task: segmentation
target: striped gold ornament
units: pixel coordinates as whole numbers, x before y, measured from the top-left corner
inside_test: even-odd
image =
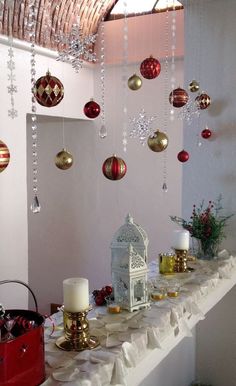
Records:
[[[0,140],[0,173],[5,170],[9,163],[10,159],[10,153],[8,148],[5,144],[5,143]]]

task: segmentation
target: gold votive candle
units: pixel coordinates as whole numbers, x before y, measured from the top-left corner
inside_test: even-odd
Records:
[[[165,299],[167,296],[168,295],[164,292],[154,291],[151,295],[152,300],[155,301],[159,301]]]
[[[114,314],[120,313],[121,311],[121,309],[120,305],[116,304],[109,304],[107,308],[109,313]]]
[[[177,291],[173,290],[171,290],[167,292],[168,297],[177,297],[179,295],[179,291],[175,290]]]
[[[160,274],[167,275],[169,275],[174,274],[175,260],[175,254],[167,253],[160,253],[159,256],[159,270]]]

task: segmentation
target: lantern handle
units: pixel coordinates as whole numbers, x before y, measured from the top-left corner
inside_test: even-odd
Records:
[[[24,286],[28,289],[32,296],[34,300],[35,305],[35,309],[37,313],[38,311],[38,306],[37,301],[35,295],[29,286],[25,282],[18,280],[2,280],[4,281],[0,281],[0,285],[3,284],[11,283],[15,283],[20,284]]]

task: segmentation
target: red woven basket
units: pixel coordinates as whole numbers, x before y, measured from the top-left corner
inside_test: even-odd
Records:
[[[18,280],[5,280],[0,282],[0,284],[17,283],[23,285],[28,288],[34,299],[36,311],[22,310],[17,309],[11,310],[6,310],[6,314],[8,314],[12,317],[17,317],[36,322],[35,323],[35,327],[12,340],[6,341],[0,341],[0,386],[38,386],[44,381],[45,377],[44,346],[44,330],[43,326],[44,322],[44,317],[38,313],[38,308],[36,299],[34,294],[27,284]]]

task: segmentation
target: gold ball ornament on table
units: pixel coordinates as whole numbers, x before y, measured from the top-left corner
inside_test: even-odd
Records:
[[[73,157],[71,153],[70,153],[65,149],[64,149],[58,153],[57,154],[55,158],[55,164],[58,168],[62,170],[66,170],[70,168],[73,164]]]
[[[192,92],[196,92],[198,91],[200,87],[199,83],[195,80],[193,80],[189,83],[189,87],[188,87],[191,93]]]
[[[167,148],[169,140],[166,134],[158,130],[151,136],[149,136],[147,143],[148,143],[148,147],[153,151],[156,152],[161,152],[165,150]]]
[[[10,160],[10,153],[8,148],[5,143],[0,140],[0,173],[4,171],[8,165]]]
[[[128,79],[128,86],[131,90],[135,91],[141,88],[142,84],[142,80],[138,75],[134,74]]]

